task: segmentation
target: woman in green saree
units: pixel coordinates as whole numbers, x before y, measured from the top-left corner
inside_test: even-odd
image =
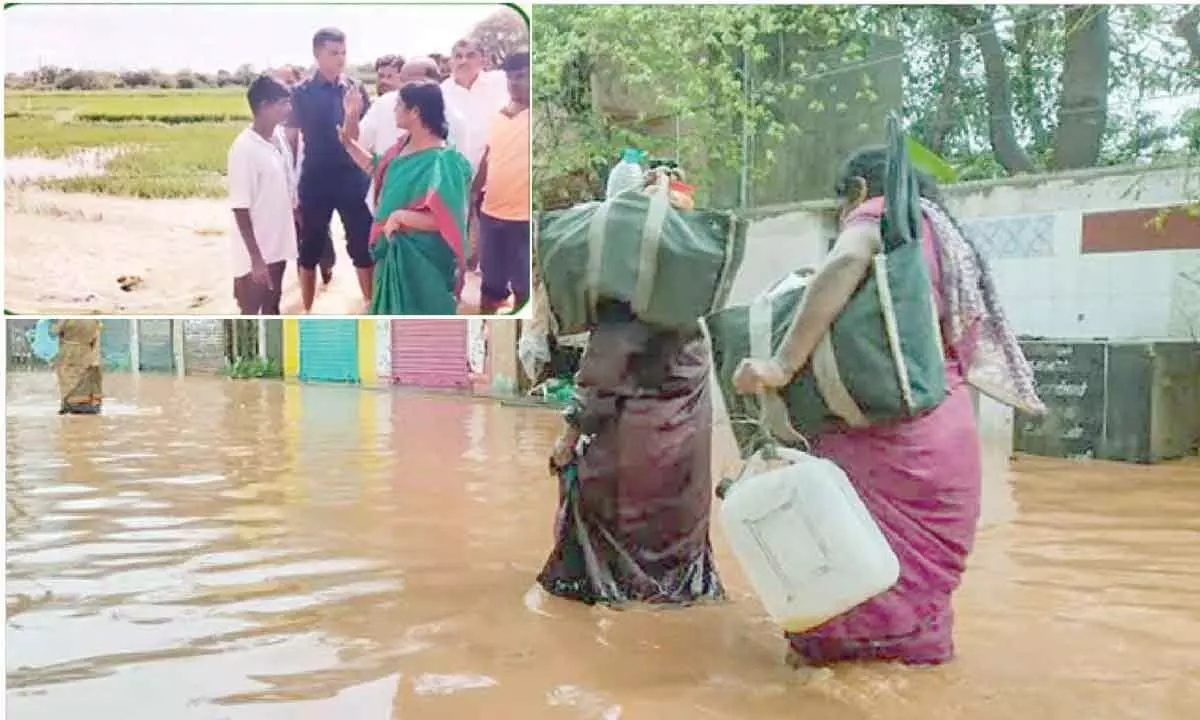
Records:
[[[369,312],[374,315],[456,315],[464,281],[471,166],[464,156],[447,144],[448,127],[441,87],[430,81],[417,81],[399,88],[395,111],[397,127],[406,131],[396,145],[380,156],[369,153],[340,128],[340,138],[354,162],[374,176],[375,223],[371,235],[372,254],[376,261],[374,287]]]
[[[102,381],[100,345],[101,324],[98,320],[77,319],[56,321],[51,327],[51,333],[60,339],[59,353],[55,361],[55,367],[61,400],[59,414],[97,414],[101,411],[102,397]]]

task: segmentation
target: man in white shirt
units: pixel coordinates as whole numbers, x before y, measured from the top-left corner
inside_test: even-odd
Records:
[[[478,170],[493,122],[498,114],[509,102],[507,80],[503,71],[483,71],[483,59],[481,47],[475,40],[463,39],[454,44],[452,60],[452,75],[441,84],[446,107],[463,118],[463,128],[456,146],[469,161],[474,173]]]
[[[295,211],[298,204],[293,168],[286,145],[276,133],[276,127],[287,119],[291,111],[290,90],[274,77],[264,74],[251,83],[246,95],[254,118],[251,125],[240,133],[231,145],[228,155],[228,191],[238,237],[230,246],[235,298],[243,315],[279,315],[282,282],[287,263],[297,257],[297,237],[295,223]]]
[[[358,142],[367,151],[377,154],[384,153],[400,140],[402,132],[396,125],[395,111],[399,87],[418,80],[440,80],[440,75],[436,63],[429,57],[416,57],[404,62],[397,77],[396,88],[385,93],[372,102],[360,125]],[[449,143],[457,147],[457,135],[463,131],[464,119],[454,113],[447,106],[447,120],[449,127]]]
[[[484,59],[480,43],[470,39],[462,39],[455,43],[451,57],[452,75],[441,84],[447,110],[463,117],[463,128],[457,146],[471,164],[473,176],[478,173],[492,127],[500,112],[509,102],[507,79],[503,71],[483,71]],[[476,267],[479,250],[478,205],[473,205],[470,212],[469,225],[469,251],[468,265],[472,270]]]
[[[395,117],[398,89],[383,94],[373,102],[360,124],[358,142],[364,149],[373,154],[382,155],[401,139],[402,131],[397,127]],[[429,57],[419,56],[406,61],[401,68],[397,80],[397,88],[418,80],[441,80],[437,64]],[[447,139],[449,145],[457,147],[465,122],[462,117],[454,113],[451,107],[447,104],[446,112],[449,135]],[[368,191],[368,203],[373,209],[374,186]]]

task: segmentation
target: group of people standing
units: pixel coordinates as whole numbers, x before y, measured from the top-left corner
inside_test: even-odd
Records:
[[[922,248],[941,329],[947,396],[937,407],[917,416],[866,427],[838,427],[810,439],[813,453],[832,460],[843,469],[897,555],[901,568],[900,580],[886,592],[807,632],[787,635],[792,665],[871,660],[940,665],[954,657],[952,596],[959,585],[973,542],[979,513],[982,476],[979,442],[969,382],[1020,409],[1035,411],[1042,405],[1034,392],[1031,371],[999,306],[986,264],[943,205],[933,181],[921,177]],[[700,332],[666,332],[643,323],[619,302],[600,308],[577,374],[577,393],[565,416],[566,425],[549,459],[559,478],[560,498],[556,544],[538,579],[548,593],[588,603],[640,602],[683,605],[725,597],[710,545],[712,415],[709,350]],[[868,274],[882,245],[887,148],[873,146],[854,153],[844,166],[835,190],[842,203],[842,228],[832,252],[811,280],[776,359],[743,361],[731,381],[740,394],[777,392],[791,384]]]
[[[229,196],[238,233],[231,247],[235,298],[243,314],[280,315],[281,289],[288,261],[296,261],[304,312],[310,312],[316,296],[318,269],[324,284],[330,283],[336,258],[329,223],[338,214],[365,305],[372,315],[456,315],[468,272],[481,273],[481,313],[493,313],[510,301],[519,308],[529,294],[530,148],[529,52],[509,53],[501,70],[485,70],[483,50],[475,40],[459,40],[453,48],[451,76],[445,78],[434,58],[386,56],[376,60],[377,96],[372,100],[365,85],[345,74],[347,38],[340,30],[325,27],[314,34],[312,46],[316,69],[308,78],[291,66],[261,75],[250,84],[247,94],[254,122],[236,138],[229,151]]]

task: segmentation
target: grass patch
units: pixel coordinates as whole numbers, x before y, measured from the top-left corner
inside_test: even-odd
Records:
[[[157,90],[133,91],[129,90],[76,92],[22,91],[5,91],[5,112],[26,116],[52,116],[68,113],[81,120],[119,122],[135,121],[180,122],[187,118],[201,118],[190,122],[219,121],[250,118],[249,108],[245,98],[245,88],[230,89],[182,90],[161,91]]]
[[[7,156],[34,155],[52,159],[69,157],[82,151],[101,148],[121,150],[107,165],[104,175],[36,180],[33,184],[47,189],[149,198],[221,197],[225,194],[224,177],[228,148],[250,117],[244,87],[220,89],[188,90],[128,90],[79,92],[5,91],[5,143]]]
[[[121,153],[109,162],[105,175],[40,180],[34,183],[40,187],[69,192],[82,192],[153,198],[219,197],[225,194],[224,180],[229,145],[245,126],[241,121],[213,123],[169,124],[142,122],[110,123],[80,122],[58,122],[48,117],[18,117],[5,120],[5,145],[8,156],[35,155],[50,158],[63,158],[91,148],[121,148]]]
[[[84,122],[111,123],[142,122],[165,124],[186,124],[240,121],[249,122],[249,118],[243,118],[237,115],[199,114],[128,114],[124,115],[111,113],[79,113],[74,115],[74,120]]]
[[[253,357],[243,357],[227,364],[223,374],[235,380],[261,379],[282,376],[281,370],[274,361]]]

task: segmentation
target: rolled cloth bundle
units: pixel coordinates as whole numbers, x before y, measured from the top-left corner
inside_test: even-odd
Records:
[[[734,213],[704,210],[683,210],[671,206],[669,178],[660,173],[652,192],[625,192],[601,202],[586,203],[564,210],[545,213],[538,217],[535,240],[538,267],[558,330],[566,335],[588,331],[595,324],[598,303],[609,299],[628,304],[639,320],[667,329],[694,329],[699,317],[723,306],[743,257],[747,224]]]

